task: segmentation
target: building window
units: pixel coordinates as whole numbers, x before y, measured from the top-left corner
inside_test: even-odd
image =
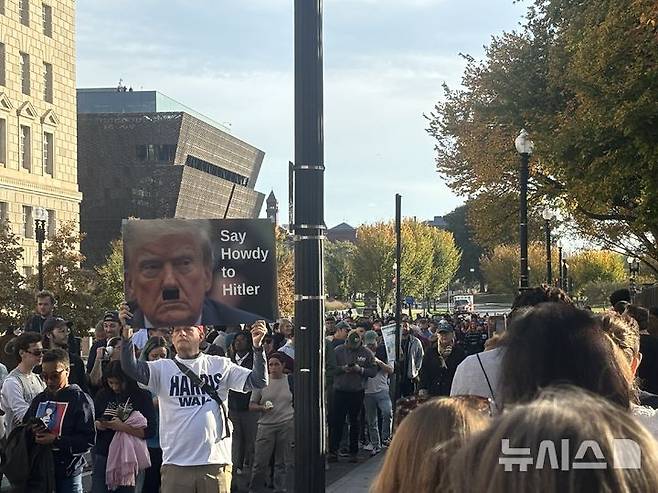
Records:
[[[34,226],[33,209],[31,206],[27,206],[23,205],[23,236],[26,238],[34,238]]]
[[[43,96],[45,101],[49,103],[53,103],[53,71],[52,64],[44,62],[43,64],[44,92]]]
[[[5,0],[0,0],[0,15],[5,15]]]
[[[5,86],[6,84],[6,75],[5,77],[6,71],[6,51],[5,44],[0,43],[0,85]]]
[[[54,210],[48,209],[47,211],[48,215],[47,236],[50,240],[51,239],[55,236],[56,232],[56,211]]]
[[[21,125],[20,130],[19,154],[20,162],[22,168],[28,170],[26,171],[31,171],[31,129],[29,126]]]
[[[30,95],[30,57],[27,53],[20,52],[21,76],[22,86],[22,90],[23,94]]]
[[[0,164],[6,165],[7,149],[7,124],[6,119],[0,117]]]
[[[54,134],[47,132],[43,132],[43,169],[45,174],[52,176],[54,176]]]
[[[248,177],[239,174],[190,155],[188,155],[186,159],[186,165],[207,173],[221,178],[236,184],[244,186],[248,186]]]
[[[0,202],[0,223],[4,223],[9,220],[8,219],[8,205],[10,205],[6,202]]]
[[[176,145],[166,144],[148,144],[144,145],[136,145],[136,156],[138,160],[143,161],[168,162],[173,162],[176,151]]]
[[[29,26],[29,0],[19,0],[19,5],[20,21],[23,25],[28,26]]]
[[[46,36],[52,37],[52,6],[44,3],[43,2],[42,7],[43,34]]]

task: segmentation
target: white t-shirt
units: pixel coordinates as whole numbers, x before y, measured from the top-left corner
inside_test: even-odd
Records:
[[[468,356],[458,366],[455,373],[451,389],[450,396],[459,395],[474,395],[491,398],[496,403],[500,393],[499,385],[502,357],[504,350],[503,346],[491,350]],[[491,387],[496,395],[492,395],[491,391],[487,382],[487,376]],[[482,365],[478,362],[477,356],[479,355]],[[486,378],[482,368],[483,366],[486,373]]]
[[[224,416],[217,403],[190,382],[172,360],[163,359],[148,363],[150,372],[148,387],[159,399],[159,430],[161,447],[163,452],[163,464],[171,464],[181,466],[192,466],[214,464],[231,464],[231,438],[220,439],[224,436]],[[234,364],[227,357],[213,356],[201,353],[196,359],[187,360],[176,357],[179,361],[192,369],[201,379],[209,382],[216,390],[223,402],[227,405],[228,390],[242,392],[246,381],[251,370]]]
[[[27,374],[22,373],[18,368],[15,368],[4,381],[0,395],[0,406],[5,412],[5,432],[7,437],[15,426],[21,423],[33,399],[45,389],[45,384],[39,375],[31,372]]]

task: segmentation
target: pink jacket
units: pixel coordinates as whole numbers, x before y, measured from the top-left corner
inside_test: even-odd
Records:
[[[134,486],[137,475],[139,471],[150,467],[150,459],[147,446],[145,440],[123,432],[116,432],[110,444],[108,455],[106,470],[106,482],[108,489],[112,490],[122,486]],[[139,411],[133,411],[125,423],[135,428],[146,428],[147,424],[146,418]]]

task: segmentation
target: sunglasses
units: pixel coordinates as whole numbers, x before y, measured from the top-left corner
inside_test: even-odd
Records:
[[[45,351],[42,349],[36,349],[32,351],[25,351],[25,352],[37,357],[38,357],[42,356]]]

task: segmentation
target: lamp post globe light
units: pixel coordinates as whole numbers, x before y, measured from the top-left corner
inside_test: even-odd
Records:
[[[522,290],[528,289],[529,285],[528,258],[527,198],[527,191],[529,175],[529,160],[533,151],[534,145],[526,130],[523,128],[515,140],[515,147],[520,156],[519,180],[520,194],[519,241],[520,239],[520,272],[519,289]]]
[[[542,214],[545,224],[546,248],[546,282],[549,287],[553,284],[552,277],[552,270],[551,247],[551,235],[550,220],[554,217],[554,213],[550,208],[546,207],[543,211]]]
[[[640,269],[640,264],[639,259],[634,257],[630,256],[626,259],[629,267],[630,280],[630,284],[631,298],[634,299],[637,290],[636,285],[636,278],[639,273]]]
[[[48,219],[48,214],[47,210],[41,207],[35,207],[35,234],[38,247],[38,287],[40,292],[44,289],[43,274],[43,244],[45,240],[46,232],[46,223]]]

